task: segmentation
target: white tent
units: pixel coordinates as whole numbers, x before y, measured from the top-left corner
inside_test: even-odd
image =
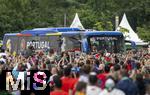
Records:
[[[75,17],[71,25],[69,26],[72,28],[80,28],[81,30],[85,30],[84,29],[83,25],[82,25],[80,20],[78,14],[76,13]]]
[[[142,43],[140,44],[145,44],[143,42],[133,30],[128,22],[125,12],[123,16],[123,17],[120,23],[118,28],[117,29],[119,32],[120,28],[123,28],[128,30],[128,32],[125,32],[123,33],[125,37],[125,40],[128,40],[133,41],[137,44]]]

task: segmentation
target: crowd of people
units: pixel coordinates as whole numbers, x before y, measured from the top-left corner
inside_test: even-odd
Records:
[[[81,52],[77,54],[73,54],[72,52],[62,52],[61,54],[57,54],[53,49],[51,49],[47,52],[41,51],[36,52],[30,49],[28,51],[20,53],[20,55],[12,54],[7,51],[5,53],[6,55],[1,56],[0,61],[0,72],[3,70],[12,70],[12,74],[14,78],[17,78],[17,71],[23,71],[42,70],[46,70],[50,72],[50,76],[48,81],[47,82],[50,88],[50,90],[49,94],[52,95],[150,95],[150,53],[148,53],[148,49],[129,50],[123,53],[110,53],[102,51],[94,51],[88,54],[81,53]],[[21,95],[21,91],[17,90],[16,92],[14,91],[9,91],[9,93],[16,93],[13,95]],[[28,93],[28,95],[36,95],[33,91],[32,93]],[[39,93],[38,93],[37,95],[44,95]]]

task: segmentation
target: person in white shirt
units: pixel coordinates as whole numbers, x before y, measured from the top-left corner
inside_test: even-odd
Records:
[[[105,85],[105,89],[98,95],[124,95],[126,94],[122,91],[116,88],[115,87],[115,82],[111,79],[107,79]]]
[[[58,71],[56,67],[52,67],[51,72],[52,75],[50,77],[47,83],[49,83],[50,87],[53,86],[53,77],[57,75]]]
[[[97,85],[98,78],[97,77],[95,72],[91,72],[89,76],[89,85],[87,87],[86,91],[86,95],[100,95],[98,94],[102,91],[101,90]]]
[[[91,69],[90,65],[87,64],[85,65],[81,68],[81,72],[82,70],[83,72],[80,76],[78,80],[78,81],[87,83],[88,85],[89,79],[88,81],[89,74],[91,70]]]

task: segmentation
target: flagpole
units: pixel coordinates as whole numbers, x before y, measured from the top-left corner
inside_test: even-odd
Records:
[[[66,18],[66,13],[64,13],[64,27],[66,27],[66,20],[67,16]]]
[[[119,16],[116,16],[115,19],[115,29],[116,31],[119,25]]]

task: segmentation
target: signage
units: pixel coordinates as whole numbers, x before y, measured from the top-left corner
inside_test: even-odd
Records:
[[[41,49],[48,48],[49,50],[50,46],[50,42],[48,41],[31,41],[27,42],[27,46],[26,44],[27,47],[32,46],[36,49]]]
[[[103,40],[117,40],[117,38],[115,37],[92,37],[91,39],[96,41]]]

